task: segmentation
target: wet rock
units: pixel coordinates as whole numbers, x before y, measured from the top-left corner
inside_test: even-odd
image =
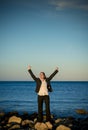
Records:
[[[55,120],[55,123],[58,123],[62,121],[62,120],[63,119],[59,118]]]
[[[72,120],[71,120],[68,118],[61,118],[63,119],[59,118],[56,120],[55,121],[55,125],[53,126],[65,125],[63,126],[72,127],[73,125],[72,124]]]
[[[22,120],[27,120],[25,119],[32,120],[34,121],[35,117],[36,119],[38,115],[36,112],[30,115],[26,112],[24,112],[23,115],[21,115]]]
[[[4,112],[0,112],[0,118],[6,115],[5,114]]]
[[[35,118],[34,121],[35,124],[37,122],[37,118]]]
[[[2,126],[0,126],[0,130],[2,130]]]
[[[26,120],[22,121],[22,126],[29,126],[30,128],[34,128],[34,122],[31,120]]]
[[[88,130],[88,126],[83,126],[82,125],[81,130]]]
[[[70,128],[63,125],[61,125],[57,127],[56,130],[72,130]]]
[[[46,115],[43,115],[43,121],[46,121]],[[52,120],[54,118],[52,114],[51,117]]]
[[[38,130],[48,130],[48,128],[45,123],[41,123],[37,122],[35,125],[35,129]]]
[[[11,123],[6,125],[7,127],[11,127],[13,125]]]
[[[63,124],[66,126],[70,127],[74,126],[72,124],[74,120],[74,118],[68,117],[65,119],[64,120]]]
[[[79,121],[79,125],[82,130],[86,130],[84,129],[88,130],[88,118],[84,119],[82,119]]]
[[[3,122],[3,120],[5,120],[5,113],[4,112],[0,112],[0,122]],[[5,121],[4,122],[5,122]]]
[[[10,128],[7,130],[19,129],[21,127],[19,126],[21,125],[18,124],[14,125]]]
[[[50,129],[51,130],[53,127],[53,125],[49,122],[47,122],[45,123],[49,130]]]
[[[86,110],[82,109],[78,109],[77,108],[76,113],[81,114],[88,114],[88,112]]]
[[[20,117],[13,116],[9,118],[8,123],[12,123],[13,122],[20,124],[22,120]]]

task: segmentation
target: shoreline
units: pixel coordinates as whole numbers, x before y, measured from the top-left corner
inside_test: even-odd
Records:
[[[83,110],[79,111],[76,112],[80,112],[80,114],[87,114],[87,117],[85,118],[75,118],[71,116],[67,117],[59,117],[57,118],[53,115],[51,115],[51,119],[52,119],[50,123],[48,122],[47,124],[46,119],[46,115],[43,116],[43,121],[40,125],[37,121],[37,119],[38,115],[37,112],[29,114],[28,112],[24,112],[20,114],[18,113],[20,112],[14,111],[4,113],[6,112],[0,112],[0,130],[14,130],[12,129],[17,130],[50,130],[48,129],[55,130],[66,130],[64,129],[69,130],[87,130],[88,128],[88,113],[84,113],[86,112]]]

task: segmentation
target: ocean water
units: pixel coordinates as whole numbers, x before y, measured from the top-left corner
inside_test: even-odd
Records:
[[[51,114],[53,114],[57,117],[71,116],[76,117],[83,117],[88,116],[88,115],[80,115],[75,112],[77,108],[78,109],[86,109],[84,110],[88,111],[88,82],[58,82],[54,81],[56,82],[51,82],[52,88],[53,88],[53,92],[49,93],[50,97],[50,106]],[[29,81],[30,82],[26,81],[10,81],[8,82],[0,82],[0,111],[6,111],[4,112],[14,111],[18,111],[19,113],[24,112],[32,113],[37,112],[37,95],[35,91],[35,86],[36,86],[35,82]],[[43,105],[43,109],[45,113],[45,105]]]

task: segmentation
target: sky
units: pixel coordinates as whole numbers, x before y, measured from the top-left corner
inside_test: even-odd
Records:
[[[59,67],[59,72],[53,79],[53,80],[62,81],[88,81],[88,1],[84,0],[0,0],[0,81],[28,81],[32,80],[27,70],[28,69],[28,65],[31,65],[32,69],[32,70],[37,77],[41,71],[45,72],[47,77],[57,68],[55,67]]]

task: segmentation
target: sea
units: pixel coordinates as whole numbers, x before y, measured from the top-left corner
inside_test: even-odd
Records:
[[[54,91],[49,93],[50,99],[50,108],[51,114],[55,116],[56,117],[65,117],[70,116],[78,118],[84,118],[88,117],[88,114],[86,115],[77,114],[76,111],[78,109],[82,109],[88,111],[88,82],[82,81],[52,81],[51,83],[53,90]],[[0,111],[10,112],[11,111],[18,111],[19,113],[28,112],[29,114],[37,112],[38,110],[37,105],[38,107],[37,100],[37,94],[35,91],[36,85],[34,81],[1,81],[0,84]],[[43,111],[45,114],[45,104],[43,104]]]

